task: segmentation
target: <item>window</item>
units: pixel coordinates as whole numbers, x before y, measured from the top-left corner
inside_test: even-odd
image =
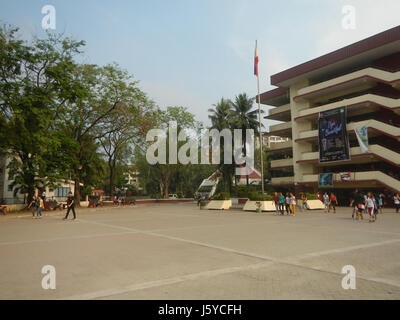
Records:
[[[70,190],[70,188],[68,187],[60,187],[55,190],[55,197],[67,197]]]

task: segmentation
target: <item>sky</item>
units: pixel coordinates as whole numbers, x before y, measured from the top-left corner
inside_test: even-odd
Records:
[[[31,40],[33,36],[43,36],[42,20],[45,15],[41,12],[44,5],[52,5],[56,10],[56,31],[86,42],[82,61],[100,65],[115,62],[132,74],[143,91],[162,108],[169,106],[185,106],[198,120],[209,126],[208,110],[223,97],[233,99],[243,91],[253,98],[257,93],[257,80],[253,73],[255,40],[258,40],[260,84],[260,92],[274,88],[269,84],[271,75],[375,34],[396,26],[400,24],[400,0],[290,0],[284,1],[262,0],[104,0],[0,0],[0,23],[7,23],[19,27],[21,39]],[[344,6],[354,7],[355,19],[354,29],[344,28],[342,23],[348,13],[342,11]],[[266,129],[276,121],[263,120]],[[270,108],[262,105],[265,112]]]

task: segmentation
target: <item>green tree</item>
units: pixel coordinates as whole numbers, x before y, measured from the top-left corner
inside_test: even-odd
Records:
[[[0,92],[2,127],[3,147],[7,152],[11,160],[9,166],[10,179],[14,179],[14,185],[18,185],[23,193],[27,192],[29,200],[34,193],[36,188],[43,188],[48,185],[52,186],[61,178],[65,178],[64,169],[67,165],[64,157],[60,156],[59,151],[63,144],[56,126],[57,120],[67,101],[75,99],[77,89],[73,84],[72,79],[75,66],[73,59],[83,44],[62,36],[48,34],[46,39],[34,39],[32,45],[28,46],[24,42],[16,40],[17,30],[3,27],[0,30],[1,63]]]
[[[231,123],[233,128],[242,130],[243,146],[244,154],[246,154],[246,129],[253,129],[255,134],[259,133],[258,110],[253,108],[254,99],[248,97],[246,93],[243,93],[236,96],[234,101],[232,105],[234,110],[231,113]],[[248,187],[249,184],[249,179],[247,174],[246,179],[246,183]]]

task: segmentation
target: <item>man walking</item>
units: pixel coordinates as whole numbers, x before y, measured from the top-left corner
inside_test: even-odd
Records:
[[[70,191],[68,195],[67,202],[67,211],[66,216],[62,219],[64,220],[68,219],[68,217],[70,210],[72,210],[74,218],[72,219],[74,220],[76,219],[76,215],[74,207],[75,203],[74,198],[71,191]]]

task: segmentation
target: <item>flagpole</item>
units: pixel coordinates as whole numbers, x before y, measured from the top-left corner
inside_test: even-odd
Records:
[[[258,99],[259,119],[259,125],[260,145],[260,152],[261,172],[261,178],[262,190],[262,194],[264,194],[264,187],[263,160],[263,146],[262,129],[261,116],[260,97],[259,75],[259,70],[257,67],[257,83]],[[257,39],[256,41],[256,49],[257,47]]]

